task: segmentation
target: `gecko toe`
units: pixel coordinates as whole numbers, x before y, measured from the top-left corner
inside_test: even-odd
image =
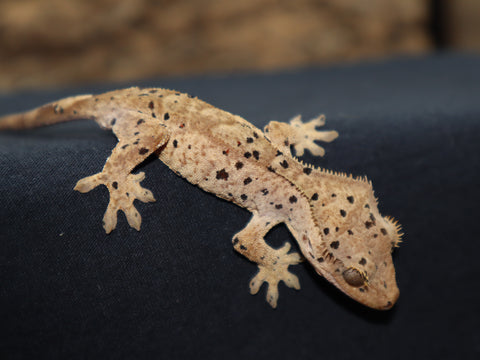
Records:
[[[79,180],[75,186],[73,189],[82,193],[85,193],[90,191],[101,184],[101,182],[99,178],[99,174],[94,174],[96,175],[89,176]]]
[[[128,223],[130,226],[138,231],[140,231],[141,225],[141,216],[135,207],[133,207],[133,206],[129,208],[122,211],[125,213]]]
[[[109,204],[103,218],[103,226],[107,234],[108,234],[115,229],[117,222],[117,209],[112,206]]]

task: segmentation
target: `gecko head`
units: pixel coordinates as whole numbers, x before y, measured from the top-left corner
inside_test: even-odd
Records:
[[[313,245],[311,250],[314,256],[306,256],[315,268],[317,272],[352,298],[369,307],[380,310],[390,309],[395,303],[399,295],[391,253],[400,242],[400,227],[392,218],[380,216],[376,199],[370,182],[363,179],[359,180],[346,177],[339,183],[332,182],[330,187],[327,191],[328,197],[311,202],[312,209],[322,240]]]

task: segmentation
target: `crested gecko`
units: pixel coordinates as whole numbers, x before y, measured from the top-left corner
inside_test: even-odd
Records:
[[[79,180],[74,189],[84,193],[100,185],[106,186],[111,197],[103,219],[103,226],[107,234],[116,228],[118,210],[124,212],[130,226],[140,231],[141,216],[134,206],[134,201],[155,202],[154,194],[140,185],[145,176],[143,172],[133,174],[132,170],[153,153],[173,171],[204,190],[249,210],[253,215],[245,228],[234,235],[232,241],[234,249],[258,265],[258,271],[249,284],[251,294],[256,294],[264,282],[268,286],[266,299],[273,308],[277,307],[278,285],[282,280],[289,288],[300,289],[298,277],[288,271],[288,267],[306,259],[318,273],[350,297],[369,307],[381,310],[391,309],[399,295],[391,253],[401,240],[400,226],[391,218],[380,215],[371,184],[366,178],[342,174],[305,164],[292,155],[302,156],[307,148],[314,155],[323,156],[324,150],[314,140],[329,142],[338,136],[337,131],[319,131],[314,128],[324,125],[325,119],[323,115],[303,124],[299,115],[287,123],[272,121],[262,131],[240,117],[219,109],[192,96],[167,89],[134,87],[96,95],[82,95],[65,98],[24,113],[9,115],[0,118],[0,130],[29,128],[79,119],[94,119],[102,128],[112,130],[119,140],[100,173]],[[290,244],[286,243],[277,250],[266,244],[264,237],[273,227],[283,222],[295,238],[303,255],[290,251]]]

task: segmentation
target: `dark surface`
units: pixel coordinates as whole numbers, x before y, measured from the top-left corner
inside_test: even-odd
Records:
[[[466,55],[445,55],[418,59],[407,59],[334,68],[302,70],[268,75],[173,79],[140,83],[192,93],[220,108],[233,112],[262,127],[271,119],[284,121],[301,112],[306,120],[322,112],[327,115],[327,128],[339,130],[340,138],[328,145],[325,159],[305,157],[307,161],[339,171],[368,176],[373,182],[381,212],[399,219],[405,232],[404,242],[394,255],[401,295],[398,304],[389,312],[376,312],[354,302],[316,275],[305,263],[291,268],[299,276],[302,288],[298,293],[281,285],[278,309],[272,310],[264,300],[265,286],[257,297],[248,294],[248,283],[257,267],[233,251],[230,237],[244,227],[251,216],[247,211],[204,192],[175,175],[159,161],[148,161],[140,168],[148,175],[142,184],[154,192],[157,203],[136,205],[144,219],[140,233],[130,228],[121,214],[116,231],[106,237],[100,223],[109,198],[104,187],[83,195],[72,190],[78,179],[99,172],[116,141],[113,135],[88,122],[69,123],[18,133],[0,133],[0,359],[62,358],[208,358],[335,359],[480,358],[479,306],[480,302],[479,169],[480,149],[480,58]],[[98,92],[122,86],[100,86],[91,88],[0,96],[0,114],[24,110],[54,99],[83,92]],[[282,225],[266,236],[272,245],[294,240]]]

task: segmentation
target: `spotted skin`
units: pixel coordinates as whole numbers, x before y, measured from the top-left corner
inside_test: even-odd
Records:
[[[145,202],[155,202],[153,194],[139,184],[145,177],[144,173],[132,174],[133,169],[153,153],[173,171],[204,190],[247,209],[252,213],[252,218],[243,230],[234,235],[232,241],[234,249],[258,265],[258,272],[250,282],[250,293],[256,294],[264,282],[268,284],[266,300],[273,307],[277,307],[279,282],[284,282],[289,288],[300,289],[299,279],[287,269],[303,260],[301,255],[290,251],[290,244],[286,243],[279,249],[271,248],[264,240],[265,235],[277,224],[284,223],[295,238],[304,257],[317,272],[349,296],[367,306],[382,310],[391,308],[399,296],[391,254],[392,248],[400,243],[399,226],[392,219],[379,214],[371,184],[366,180],[315,168],[298,160],[291,152],[301,157],[307,149],[314,155],[323,155],[325,150],[314,141],[333,141],[339,134],[335,131],[319,131],[314,128],[325,124],[325,118],[321,116],[303,124],[299,115],[288,124],[272,121],[262,131],[242,118],[214,107],[194,97],[167,89],[143,89],[134,87],[98,95],[85,95],[66,98],[27,112],[0,118],[0,129],[22,129],[85,118],[95,120],[102,128],[112,130],[119,140],[101,172],[79,180],[74,189],[86,193],[99,185],[106,186],[111,196],[103,220],[104,229],[108,234],[116,228],[118,210],[124,212],[130,226],[140,231],[141,216],[133,204],[134,200]]]

